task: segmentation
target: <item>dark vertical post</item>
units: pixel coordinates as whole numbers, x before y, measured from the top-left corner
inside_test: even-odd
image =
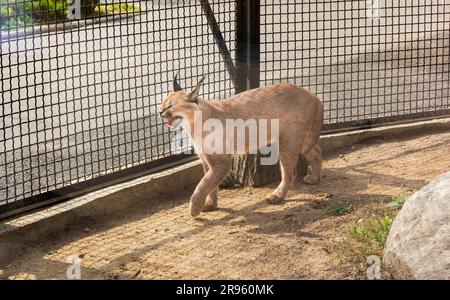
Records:
[[[236,61],[235,65],[236,71],[236,81],[235,90],[236,94],[250,89],[259,87],[260,83],[260,0],[236,0]],[[246,155],[239,155],[234,158],[231,178],[239,184],[253,186],[261,186],[274,181],[280,178],[280,173],[279,164],[268,166],[260,164],[261,154],[248,154]]]
[[[260,0],[236,0],[236,81],[235,92],[239,93],[246,90],[259,87],[260,81],[259,75],[260,61]]]

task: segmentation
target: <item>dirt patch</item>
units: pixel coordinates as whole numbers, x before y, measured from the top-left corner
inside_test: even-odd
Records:
[[[298,180],[284,203],[279,205],[268,205],[263,198],[274,188],[276,184],[263,188],[249,188],[220,191],[219,211],[202,214],[198,219],[191,219],[188,209],[188,195],[172,199],[165,197],[125,211],[115,219],[101,220],[84,218],[55,235],[35,240],[14,233],[5,238],[0,237],[0,278],[66,278],[67,262],[69,256],[81,257],[81,276],[85,279],[111,278],[116,279],[142,278],[149,279],[241,279],[360,278],[364,276],[364,270],[356,266],[354,258],[343,250],[340,245],[351,224],[355,224],[369,212],[378,209],[388,195],[393,196],[410,194],[422,187],[439,174],[450,169],[450,133],[441,133],[401,140],[375,140],[359,144],[324,158],[322,184],[315,186],[306,186]],[[342,215],[330,214],[329,205],[342,202],[352,209]]]

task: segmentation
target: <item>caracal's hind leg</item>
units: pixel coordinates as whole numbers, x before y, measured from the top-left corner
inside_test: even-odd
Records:
[[[218,187],[216,187],[210,192],[206,198],[205,203],[203,209],[203,211],[212,211],[218,208]],[[203,169],[204,171],[204,175],[206,175],[209,169],[209,168],[206,162],[202,160]]]
[[[207,196],[215,189],[217,189],[220,183],[230,170],[232,164],[232,160],[231,156],[224,155],[220,155],[207,159],[208,166],[208,170],[207,172],[197,186],[194,192],[191,197],[190,202],[190,210],[193,217],[197,216],[203,211],[205,204]]]
[[[307,184],[317,184],[321,181],[322,162],[321,147],[317,144],[315,144],[310,150],[310,151],[306,153],[302,153],[302,154],[305,158],[307,161],[309,166],[308,170],[308,174],[303,178],[303,181]]]
[[[294,181],[297,174],[297,170],[296,170],[298,158],[298,153],[292,152],[288,153],[280,153],[280,165],[282,178],[281,182],[277,188],[266,198],[266,201],[271,204],[274,204],[282,202],[291,186]]]

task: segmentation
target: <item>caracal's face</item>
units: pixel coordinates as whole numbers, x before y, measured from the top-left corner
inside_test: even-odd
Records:
[[[167,123],[168,127],[175,130],[179,128],[179,127],[185,119],[189,118],[190,113],[195,109],[195,105],[190,101],[188,97],[188,93],[184,91],[175,91],[177,92],[172,92],[162,100],[160,115],[164,118]]]

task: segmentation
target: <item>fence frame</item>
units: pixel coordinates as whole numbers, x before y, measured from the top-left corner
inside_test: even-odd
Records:
[[[256,88],[260,86],[260,0],[236,0],[236,79],[236,83],[235,88],[236,94],[251,89]]]

